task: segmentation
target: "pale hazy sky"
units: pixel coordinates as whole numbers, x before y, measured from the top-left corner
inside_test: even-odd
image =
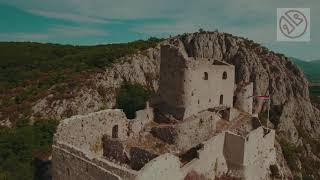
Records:
[[[275,51],[283,53],[289,56],[297,57],[305,60],[320,59],[320,38],[317,32],[320,32],[320,0],[314,0],[195,0],[93,0],[0,0],[0,13],[1,17],[0,26],[0,41],[25,41],[48,42],[68,44],[98,44],[131,41],[152,36],[163,37],[189,32],[197,31],[200,27],[206,30],[218,30],[249,38],[262,44],[270,48]],[[276,41],[276,14],[277,8],[284,8],[288,7],[311,8],[311,42],[295,42],[285,43]]]

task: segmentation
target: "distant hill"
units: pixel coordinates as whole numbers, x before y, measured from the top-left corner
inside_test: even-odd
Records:
[[[294,58],[292,58],[293,62],[297,64],[300,68],[302,68],[304,72],[308,78],[310,82],[320,82],[320,60],[308,61],[304,61],[300,59]]]

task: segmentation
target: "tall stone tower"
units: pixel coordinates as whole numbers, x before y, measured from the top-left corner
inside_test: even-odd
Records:
[[[166,111],[177,119],[182,120],[187,118],[199,112],[210,108],[221,107],[233,107],[233,98],[235,75],[234,70],[234,66],[227,63],[208,58],[202,58],[188,57],[183,45],[179,45],[179,41],[175,45],[163,45],[161,48],[161,59],[160,72],[159,93],[163,105],[162,109]]]

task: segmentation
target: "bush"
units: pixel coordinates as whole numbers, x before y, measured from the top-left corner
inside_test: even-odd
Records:
[[[283,140],[281,141],[280,141],[282,149],[282,150],[284,157],[286,160],[290,169],[295,171],[299,170],[297,164],[298,156],[297,151],[298,151],[295,145],[292,144]]]
[[[34,179],[34,172],[36,171],[35,164],[34,164],[36,156],[45,154],[43,155],[49,156],[51,152],[51,148],[53,136],[58,122],[53,120],[48,120],[38,121],[33,125],[29,125],[28,120],[21,120],[16,128],[12,129],[6,128],[0,128],[0,177],[4,177],[11,180],[21,180],[19,179],[29,180]]]
[[[134,84],[124,83],[121,87],[117,97],[116,100],[117,108],[122,109],[125,113],[128,119],[132,119],[135,118],[135,112],[139,110],[144,109],[146,105],[146,101],[150,98],[151,93],[141,85],[139,84]]]

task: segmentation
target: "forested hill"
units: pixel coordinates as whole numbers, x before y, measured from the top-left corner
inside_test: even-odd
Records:
[[[153,38],[146,40],[142,40],[126,43],[91,46],[78,46],[51,44],[31,43],[27,42],[23,43],[11,42],[0,42],[0,119],[4,117],[10,117],[11,122],[17,121],[22,118],[27,117],[30,110],[31,103],[38,99],[51,87],[60,83],[65,83],[74,86],[93,71],[98,71],[112,65],[118,58],[138,52],[156,46],[161,39]]]
[[[35,118],[30,118],[32,111],[32,107],[37,101],[54,92],[61,98],[68,98],[72,89],[74,89],[86,80],[91,75],[105,70],[107,66],[111,66],[119,58],[128,55],[134,54],[140,51],[156,46],[161,39],[151,38],[145,41],[142,40],[128,43],[93,46],[77,46],[52,44],[4,42],[0,42],[0,180],[4,180],[8,179],[17,180],[23,179],[28,180],[47,180],[51,179],[51,175],[50,171],[51,163],[48,159],[51,153],[52,138],[56,128],[58,121],[49,117]]]

